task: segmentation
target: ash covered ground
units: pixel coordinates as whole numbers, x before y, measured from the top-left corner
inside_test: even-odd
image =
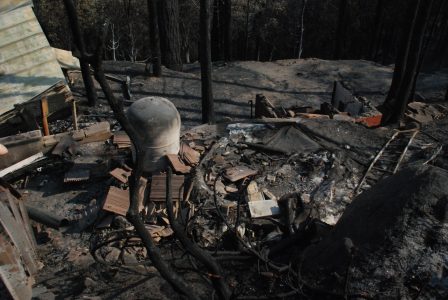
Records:
[[[295,105],[319,107],[322,102],[330,100],[333,80],[343,80],[356,94],[366,97],[376,105],[382,102],[390,84],[392,69],[364,61],[342,61],[336,62],[309,59],[272,62],[236,62],[214,66],[214,92],[219,120],[227,122],[219,125],[192,127],[200,123],[200,78],[198,65],[186,66],[186,74],[167,70],[163,78],[149,78],[143,75],[144,65],[107,64],[106,71],[117,76],[131,74],[131,102],[147,96],[162,96],[172,101],[181,113],[183,128],[182,141],[201,153],[201,161],[187,178],[193,187],[189,201],[180,212],[181,223],[194,242],[212,255],[222,265],[226,281],[237,299],[254,297],[304,299],[383,298],[445,298],[447,294],[446,200],[448,196],[446,180],[448,122],[444,119],[422,125],[420,145],[410,149],[403,161],[399,173],[382,180],[358,196],[355,190],[374,158],[394,132],[393,128],[368,129],[363,125],[333,120],[311,120],[285,125],[259,124],[251,121],[249,100],[255,101],[255,94],[264,93],[275,105],[287,107]],[[27,197],[29,203],[67,219],[71,225],[57,230],[41,226],[38,237],[38,250],[44,266],[39,273],[34,291],[37,299],[174,299],[179,297],[153,266],[125,218],[99,211],[94,221],[79,222],[87,211],[103,201],[110,185],[124,187],[108,175],[110,169],[132,163],[129,149],[117,150],[110,141],[81,145],[76,155],[50,161],[47,165],[30,173],[27,180],[19,179],[13,184]],[[216,297],[205,268],[192,258],[171,234],[157,241],[163,256],[202,299]],[[252,181],[265,196],[279,200],[280,215],[252,219],[245,192]],[[121,129],[105,100],[101,99],[97,108],[79,107],[81,128],[100,121],[109,121],[113,132]],[[427,103],[442,98],[448,76],[441,74],[422,74],[418,90]],[[86,182],[68,184],[63,182],[65,172],[76,162],[91,164],[97,175]],[[256,171],[256,175],[234,182],[225,177],[225,169],[241,165]],[[146,224],[166,227],[166,213],[160,208]],[[84,100],[80,75],[72,73],[73,91],[79,100]],[[72,126],[70,118],[50,124],[53,132],[69,130]],[[121,95],[121,85],[111,83],[117,96]],[[252,143],[261,143],[265,148],[254,148]],[[442,147],[436,158],[432,157],[438,147]]]

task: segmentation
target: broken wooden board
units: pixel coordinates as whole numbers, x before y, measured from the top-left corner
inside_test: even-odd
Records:
[[[278,117],[275,111],[275,106],[274,106],[269,99],[262,94],[258,94],[256,95],[255,106],[255,118],[261,118],[265,117],[272,118],[276,118]]]
[[[8,153],[4,155],[0,156],[0,169],[5,168],[30,156],[41,151],[43,144],[41,140],[42,139],[42,135],[40,130],[32,131],[20,134],[0,138],[0,144],[4,145],[8,149]]]
[[[420,102],[415,101],[408,104],[407,110],[405,116],[412,120],[417,122],[420,124],[424,124],[443,118],[448,114],[448,110],[445,106],[438,104],[431,104]]]
[[[184,160],[187,164],[194,166],[198,164],[200,160],[200,153],[193,149],[191,147],[184,143],[181,143],[179,153],[179,155],[183,161]]]
[[[16,145],[21,145],[34,141],[38,141],[42,138],[42,134],[40,130],[33,130],[35,131],[31,131],[14,135],[4,137],[0,138],[0,144],[2,144],[8,147],[12,147]]]
[[[223,176],[232,182],[235,182],[244,178],[255,175],[259,172],[248,167],[244,166],[236,166],[226,169]]]
[[[35,281],[33,276],[28,273],[21,258],[20,253],[16,247],[11,243],[5,233],[1,232],[0,235],[0,278],[1,280],[8,290],[13,299],[17,300],[28,299],[32,299],[32,286]]]
[[[11,135],[20,131],[23,132],[29,131],[37,128],[30,127],[30,124],[36,124],[36,120],[41,117],[41,110],[40,101],[44,95],[47,99],[49,108],[49,114],[48,116],[51,121],[68,116],[70,106],[68,102],[73,99],[71,92],[64,80],[61,80],[53,86],[25,102],[17,103],[7,112],[1,114],[0,119],[0,133],[3,135]],[[42,78],[42,73],[41,75],[35,78]],[[16,67],[22,65],[16,63]],[[44,65],[47,67],[46,63],[40,65]],[[31,84],[29,81],[27,85]],[[25,110],[28,113],[24,113]],[[1,110],[4,106],[2,105]]]
[[[61,138],[61,139],[56,145],[53,149],[52,152],[53,155],[62,156],[63,153],[74,143],[76,143],[71,135],[67,135]]]
[[[278,215],[280,214],[280,209],[276,200],[264,200],[262,201],[253,201],[248,203],[249,208],[250,212],[252,218],[256,218],[263,217]]]
[[[170,164],[176,173],[188,174],[191,170],[191,167],[184,164],[184,163],[177,154],[167,154],[166,156]]]
[[[297,113],[296,116],[299,117],[306,119],[329,119],[331,118],[327,115],[322,114],[306,113]]]
[[[257,201],[261,201],[265,200],[263,192],[259,190],[257,183],[255,181],[251,181],[247,187],[246,194],[246,201],[249,202]]]
[[[40,130],[32,131],[17,135],[1,138],[0,144],[7,146],[9,153],[0,157],[0,169],[3,169],[34,155],[40,152],[44,154],[52,151],[53,147],[65,139],[67,139],[60,145],[60,149],[55,149],[54,154],[59,155],[68,148],[68,150],[73,152],[73,148],[72,145],[76,145],[76,143],[72,141],[68,143],[70,135],[73,139],[81,144],[107,140],[111,135],[109,122],[103,122],[92,125],[91,127],[73,132],[67,132],[46,136],[41,135]],[[66,142],[69,145],[65,146]]]
[[[166,202],[166,175],[164,174],[162,175],[154,175],[152,176],[150,196],[150,200],[156,202]],[[172,201],[178,201],[183,199],[184,179],[184,175],[173,175],[171,180],[172,194]]]
[[[105,141],[111,137],[110,126],[109,122],[100,122],[86,128],[71,132],[67,132],[46,136],[42,137],[43,144],[48,149],[45,151],[48,151],[55,145],[61,141],[64,136],[71,135],[73,139],[81,144],[89,143],[94,142]]]
[[[33,247],[25,233],[26,228],[24,227],[23,222],[18,222],[13,215],[9,209],[7,205],[0,201],[0,222],[4,230],[8,235],[11,240],[19,252],[24,261],[27,271],[31,274],[36,274],[38,267],[37,263],[35,259],[36,255],[33,249]]]
[[[0,171],[0,177],[4,177],[6,175],[14,172],[33,163],[37,161],[42,160],[45,158],[42,152],[35,154],[4,169]]]
[[[164,237],[168,237],[172,235],[174,233],[172,229],[168,227],[164,226],[154,225],[147,224],[145,226],[149,232],[152,238],[157,240],[157,241]]]
[[[37,259],[36,249],[37,245],[34,234],[29,219],[28,213],[25,207],[25,200],[18,191],[11,186],[2,182],[0,188],[0,200],[8,204],[14,217],[17,222],[21,227],[26,234],[27,242],[32,250],[34,254],[34,258]]]
[[[129,178],[131,174],[131,171],[127,171],[121,168],[115,168],[114,170],[110,171],[110,175],[118,180],[122,183],[124,184],[128,183]]]
[[[83,143],[87,143],[96,141],[101,140],[106,140],[110,138],[111,137],[110,126],[109,122],[106,121],[104,122],[97,123],[84,129],[84,134],[85,136],[82,141]]]

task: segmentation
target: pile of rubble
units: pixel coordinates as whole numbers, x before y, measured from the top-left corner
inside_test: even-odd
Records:
[[[418,208],[427,205],[420,196],[430,191],[428,185],[436,184],[441,194],[434,195],[434,209],[443,211],[443,171],[429,165],[446,166],[446,149],[441,128],[427,127],[402,131],[380,128],[373,129],[358,123],[339,119],[305,118],[264,118],[241,123],[203,125],[184,131],[180,138],[180,151],[176,154],[168,154],[162,159],[173,171],[170,188],[175,218],[190,239],[220,263],[225,277],[235,297],[292,297],[301,294],[316,298],[393,296],[393,290],[400,289],[400,295],[444,293],[444,275],[430,275],[441,269],[427,268],[419,274],[410,264],[410,252],[423,256],[425,245],[416,236],[429,213],[433,237],[427,242],[434,246],[431,264],[444,264],[443,230],[434,229],[443,218],[425,209],[419,213]],[[89,296],[104,293],[106,279],[101,271],[95,276],[90,275],[70,291],[61,291],[43,283],[31,289],[35,278],[47,278],[54,268],[82,270],[96,265],[109,270],[133,270],[140,274],[156,274],[143,243],[126,217],[130,203],[130,180],[134,166],[131,153],[132,141],[114,120],[96,123],[92,121],[77,125],[82,129],[62,131],[72,123],[50,122],[50,128],[60,128],[60,133],[42,136],[40,130],[0,138],[6,153],[0,157],[4,214],[0,219],[5,232],[2,236],[2,250],[8,255],[9,281],[4,279],[6,287],[12,295],[22,292],[27,295],[34,294],[64,296],[88,290]],[[151,237],[163,251],[165,259],[172,260],[177,269],[190,268],[194,274],[202,274],[206,271],[189,256],[183,258],[184,249],[177,244],[167,208],[167,171],[163,169],[143,176],[138,194],[140,214]],[[409,265],[404,270],[415,270],[403,277],[387,272],[404,261]],[[210,287],[198,276],[193,280],[204,296],[210,293]],[[380,287],[393,276],[395,281],[379,295]],[[385,243],[379,240],[385,231],[390,239],[388,246],[377,248]],[[379,264],[380,257],[389,257],[389,266]],[[409,185],[404,196],[398,193],[404,184]],[[399,219],[408,222],[405,229],[396,224]],[[398,199],[420,203],[409,206]],[[416,242],[420,248],[407,252]],[[375,285],[365,282],[375,277]],[[417,164],[411,172],[405,168]],[[443,119],[438,122],[445,127]],[[39,254],[46,253],[45,259]]]
[[[89,100],[92,107],[86,107],[78,60],[68,51],[51,48],[33,12],[30,1],[1,11],[3,38],[12,30],[18,34],[1,49],[9,59],[3,62],[5,73],[0,78],[2,104],[0,113],[0,298],[27,299],[81,298],[86,299],[144,298],[171,299],[181,296],[195,298],[250,299],[288,298],[293,299],[448,298],[447,191],[448,148],[446,142],[448,127],[446,104],[411,102],[405,114],[406,123],[401,130],[380,127],[382,115],[367,98],[352,93],[345,82],[334,82],[331,102],[319,103],[320,107],[274,105],[265,95],[257,95],[250,121],[192,127],[180,133],[180,116],[173,103],[159,96],[133,100],[151,94],[165,94],[168,86],[183,102],[185,112],[195,111],[199,81],[194,74],[174,75],[167,69],[165,78],[148,78],[143,64],[112,63],[105,65],[115,76],[94,68],[103,93]],[[255,78],[261,88],[220,79],[213,84],[227,95],[218,101],[231,108],[232,116],[247,117],[232,110],[231,106],[246,107],[229,97],[252,97],[254,90],[272,91]],[[296,95],[296,89],[282,88],[275,92]],[[241,78],[241,74],[219,72],[221,76]],[[178,78],[179,82],[167,84],[166,78]],[[121,91],[123,97],[114,96],[114,91]],[[183,121],[194,120],[189,113]],[[127,104],[133,104],[126,112],[122,111]],[[139,74],[141,82],[130,78]],[[114,83],[112,90],[105,79]],[[33,39],[25,38],[32,31]]]
[[[179,153],[166,155],[165,160],[175,173],[170,182],[175,215],[187,234],[193,241],[223,264],[248,268],[248,273],[244,275],[225,269],[225,275],[238,295],[291,296],[298,293],[294,280],[298,280],[303,292],[319,295],[332,295],[357,294],[353,288],[360,285],[362,292],[367,293],[361,274],[359,285],[351,274],[349,292],[336,285],[328,286],[321,275],[334,273],[344,277],[341,270],[326,270],[335,254],[330,250],[340,244],[331,240],[355,206],[350,205],[359,192],[358,187],[372,171],[380,161],[395,133],[385,129],[369,129],[360,124],[337,120],[290,118],[286,119],[263,119],[242,123],[197,126],[182,133]],[[132,173],[131,142],[125,131],[111,131],[108,121],[91,125],[83,129],[46,136],[33,132],[3,138],[2,142],[10,152],[6,156],[10,165],[1,171],[4,179],[2,185],[16,197],[31,218],[31,223],[20,222],[27,228],[33,227],[40,238],[55,236],[48,228],[55,228],[64,234],[59,239],[73,239],[75,234],[91,232],[89,239],[76,242],[77,246],[61,257],[71,257],[67,262],[78,263],[89,255],[88,264],[98,263],[109,268],[133,268],[151,265],[145,248],[126,217],[129,207],[129,179]],[[155,242],[168,252],[170,242],[175,240],[166,205],[166,171],[142,177],[139,210],[143,217],[146,228]],[[425,134],[434,137],[430,142],[418,141],[403,141],[397,170],[414,163],[434,163],[445,155],[446,150],[432,132]],[[323,247],[329,253],[324,260],[319,258],[320,268],[313,267],[318,258],[310,257],[320,252],[310,247]],[[337,235],[338,241],[347,237],[357,248],[360,242],[349,234]],[[72,192],[80,187],[90,189],[93,185],[97,186],[85,195]],[[306,270],[313,274],[306,279],[299,275]],[[10,202],[9,208],[3,207],[2,212],[15,212]],[[347,263],[338,260],[338,268],[347,267]],[[260,285],[260,279],[270,281],[268,286]],[[359,198],[375,198],[364,192]],[[61,204],[61,195],[66,195],[68,201]],[[350,261],[351,272],[355,273],[355,264]],[[60,255],[51,250],[57,259],[61,264]],[[376,177],[375,182],[388,182]],[[4,228],[10,228],[12,224],[4,223]],[[255,267],[263,262],[264,268]],[[35,275],[37,270],[25,274]],[[256,276],[248,280],[248,274]],[[407,147],[413,142],[416,147]]]

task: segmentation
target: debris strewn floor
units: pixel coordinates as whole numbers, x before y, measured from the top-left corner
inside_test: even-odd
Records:
[[[124,100],[125,106],[146,95],[166,94],[178,107],[184,120],[179,152],[166,155],[165,164],[173,169],[170,188],[176,219],[191,240],[218,261],[234,297],[295,298],[304,296],[315,299],[406,297],[445,297],[448,289],[446,283],[446,233],[444,229],[447,186],[445,180],[448,167],[446,136],[448,129],[446,104],[415,101],[408,106],[404,127],[396,129],[355,120],[353,109],[377,101],[385,90],[376,85],[365,91],[369,78],[355,77],[344,85],[359,90],[356,99],[350,94],[343,96],[352,104],[339,106],[331,104],[333,80],[342,80],[333,70],[329,77],[316,81],[323,73],[321,61],[305,60],[263,64],[246,62],[220,66],[216,86],[217,102],[221,115],[240,120],[192,127],[197,121],[197,87],[199,83],[194,66],[180,78],[178,72],[168,72],[164,79],[147,78],[137,72],[131,84],[132,100]],[[36,249],[32,256],[24,257],[10,232],[2,232],[1,249],[8,253],[8,264],[20,266],[15,278],[37,299],[64,298],[103,299],[172,299],[178,297],[174,290],[159,274],[131,223],[126,219],[129,203],[130,176],[134,167],[131,140],[115,118],[103,98],[95,109],[78,102],[77,122],[70,116],[49,120],[49,136],[35,130],[0,138],[8,152],[0,156],[2,190],[8,190],[8,198],[2,199],[4,210],[23,230],[21,246]],[[144,174],[138,191],[139,207],[146,229],[164,257],[200,297],[208,300],[214,293],[210,280],[214,277],[188,253],[176,237],[166,208],[167,172],[163,169],[151,174]],[[374,66],[366,62],[336,62],[346,76],[372,68],[385,76],[376,84],[386,87],[391,70]],[[265,99],[262,119],[251,119],[248,100]],[[225,72],[254,77],[257,87],[245,86],[244,79],[221,83],[219,76],[230,76]],[[284,70],[275,79],[268,74],[261,76],[268,66]],[[163,85],[170,80],[180,83],[170,95]],[[75,98],[82,100],[80,82],[75,82]],[[288,82],[286,72],[293,72],[298,78]],[[426,97],[438,97],[436,92]],[[256,114],[261,107],[253,107]]]

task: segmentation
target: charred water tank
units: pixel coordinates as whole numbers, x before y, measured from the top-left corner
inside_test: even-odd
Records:
[[[173,103],[166,99],[161,97],[145,97],[134,102],[127,111],[127,116],[135,130],[139,133],[142,138],[140,142],[146,151],[146,155],[143,168],[144,172],[153,172],[164,169],[166,163],[163,156],[167,154],[177,154],[179,150],[180,131],[181,121],[179,113]],[[134,160],[135,156],[134,148],[132,149]]]

